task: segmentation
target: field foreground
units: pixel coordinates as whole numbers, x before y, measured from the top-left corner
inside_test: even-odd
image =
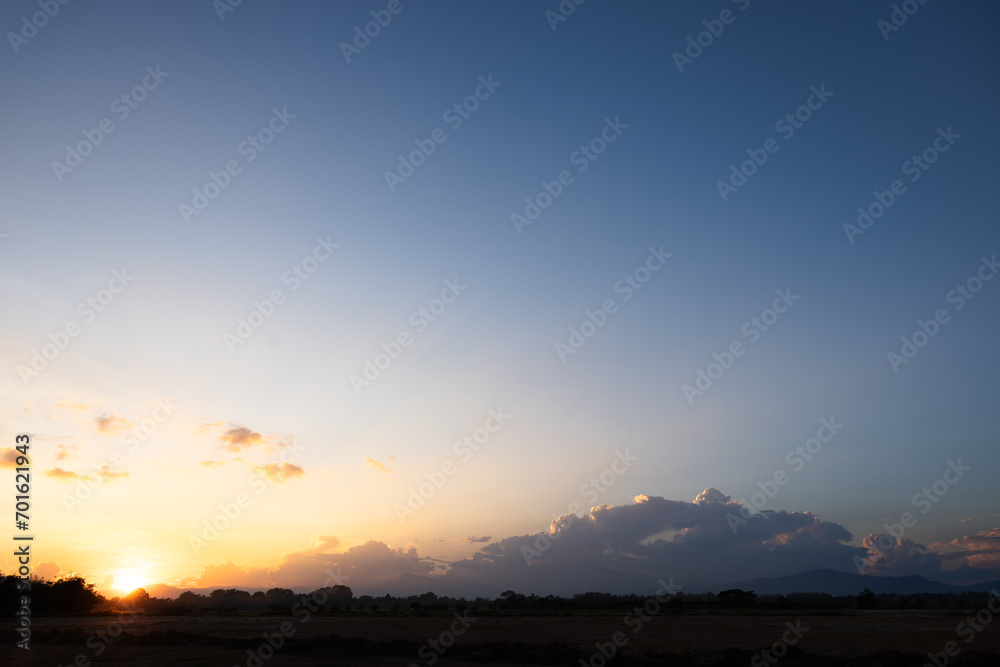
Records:
[[[506,665],[581,665],[603,666],[596,643],[615,653],[611,665],[769,665],[776,661],[794,667],[813,665],[925,665],[931,652],[954,667],[1000,664],[1000,632],[994,623],[981,626],[970,639],[971,625],[958,632],[967,615],[935,612],[867,612],[839,615],[799,614],[718,615],[696,614],[654,616],[638,628],[624,624],[622,615],[524,616],[469,616],[464,627],[453,615],[421,616],[314,616],[306,620],[290,616],[72,617],[34,619],[31,652],[14,650],[13,622],[0,624],[7,646],[0,653],[0,664],[81,667],[111,665],[270,666],[297,665]],[[286,635],[275,652],[264,644],[263,635],[279,636],[283,623]],[[949,641],[955,643],[959,653],[951,658],[943,654]],[[451,645],[437,652],[425,643],[430,641]],[[772,650],[782,658],[759,655],[761,650]],[[616,632],[620,646],[612,644]]]

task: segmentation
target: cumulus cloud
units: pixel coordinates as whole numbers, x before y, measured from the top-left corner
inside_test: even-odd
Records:
[[[13,468],[17,467],[16,458],[22,454],[14,448],[2,448],[0,451],[0,468]]]
[[[626,505],[593,507],[581,516],[567,513],[553,520],[547,530],[507,537],[486,544],[470,557],[449,564],[418,554],[415,547],[396,548],[374,540],[338,553],[339,540],[329,535],[319,538],[319,546],[285,555],[273,569],[243,571],[235,566],[203,572],[201,585],[271,586],[306,589],[322,586],[331,569],[342,573],[346,584],[359,594],[416,594],[432,590],[441,595],[494,596],[510,588],[522,593],[570,595],[590,590],[640,593],[655,590],[660,577],[692,589],[768,577],[777,577],[821,568],[856,573],[856,559],[870,558],[877,534],[866,537],[863,546],[852,546],[852,536],[842,525],[822,520],[810,512],[767,511],[749,515],[729,496],[709,487],[690,502],[642,494]],[[948,581],[942,570],[942,554],[910,540],[892,538],[864,574],[918,575]],[[955,541],[954,548],[967,548],[970,555],[992,560],[997,554],[1000,529]],[[959,573],[978,582],[987,580],[982,569],[963,567]],[[493,538],[470,536],[462,539],[476,545]]]
[[[106,481],[129,476],[128,472],[114,472],[113,467],[109,464],[105,464],[100,469],[90,473],[84,474],[80,474],[57,467],[50,469],[45,472],[46,476],[52,477],[64,481],[69,481],[90,479],[96,476]]]
[[[234,426],[223,433],[218,439],[223,442],[222,447],[228,451],[239,452],[246,448],[264,444],[265,440],[261,433],[252,430],[244,426]]]
[[[377,460],[369,458],[365,458],[363,463],[373,470],[385,474],[389,474],[395,472],[395,471],[387,468],[385,464]]]
[[[60,573],[61,569],[55,562],[45,562],[39,564],[33,568],[33,574],[46,580],[55,580]]]
[[[284,555],[274,569],[242,569],[230,562],[205,567],[196,584],[202,587],[225,586],[262,587],[280,587],[310,589],[326,585],[340,584],[350,586],[355,592],[389,587],[403,577],[414,576],[426,587],[425,576],[433,573],[441,567],[428,559],[421,559],[414,548],[392,548],[381,542],[371,541],[339,553],[333,551],[340,543],[334,536],[322,536],[317,547]]]
[[[941,559],[947,563],[958,563],[989,571],[995,576],[1000,576],[1000,527],[995,527],[991,529],[981,531],[945,542],[935,543],[929,546],[941,552]]]
[[[284,482],[289,479],[302,476],[305,472],[303,468],[285,461],[280,463],[269,463],[262,465],[253,465],[251,466],[254,471],[272,482]]]
[[[94,419],[98,431],[103,433],[116,434],[126,431],[134,425],[131,421],[111,413],[106,413],[103,415],[99,416]]]

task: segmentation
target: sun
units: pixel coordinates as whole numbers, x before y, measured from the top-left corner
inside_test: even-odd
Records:
[[[127,594],[145,585],[146,581],[145,577],[140,573],[134,570],[123,570],[115,574],[114,585],[115,589],[119,591]]]

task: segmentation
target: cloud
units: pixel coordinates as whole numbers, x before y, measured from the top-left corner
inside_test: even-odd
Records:
[[[987,530],[982,530],[972,535],[968,535],[942,543],[935,543],[929,546],[941,552],[942,560],[949,563],[954,562],[989,571],[995,576],[1000,575],[1000,527],[995,527]]]
[[[203,461],[198,461],[199,465],[209,467],[216,467],[225,465],[228,462],[224,461],[207,460]]]
[[[98,476],[103,480],[110,480],[129,476],[128,472],[114,472],[113,467],[109,464],[105,464],[98,470],[94,472],[86,474],[80,474],[57,467],[50,469],[45,472],[46,476],[56,478],[65,481],[80,480],[89,479]]]
[[[308,590],[323,585],[331,569],[341,573],[355,594],[417,594],[431,590],[440,595],[495,596],[508,588],[524,593],[568,595],[592,590],[641,593],[656,590],[660,577],[695,590],[759,578],[780,576],[818,569],[856,572],[855,558],[867,558],[877,534],[863,538],[864,546],[853,546],[851,533],[841,525],[821,520],[810,512],[767,511],[743,515],[741,503],[710,487],[690,502],[649,495],[637,495],[632,502],[617,506],[601,505],[579,515],[567,513],[553,520],[546,530],[494,540],[469,557],[449,563],[419,555],[415,547],[394,547],[374,540],[338,553],[339,540],[331,536],[320,537],[318,546],[284,555],[275,568],[243,571],[226,565],[227,583],[249,586],[278,586]],[[933,579],[950,581],[941,564],[950,557],[907,539],[886,538],[893,542],[864,573],[900,575],[919,574]],[[948,543],[966,559],[980,558],[982,563],[993,563],[1000,553],[1000,528]],[[949,573],[974,582],[986,581],[985,570],[963,565]],[[478,545],[494,538],[469,536],[462,540]],[[208,568],[202,577],[204,585],[217,572]]]
[[[46,580],[55,580],[62,569],[53,562],[45,562],[39,564],[33,568],[33,574]]]
[[[381,587],[391,587],[390,583],[402,577],[415,576],[425,588],[420,592],[427,592],[425,577],[439,570],[441,565],[418,556],[415,548],[393,548],[381,542],[371,541],[339,553],[331,551],[340,543],[334,536],[323,536],[318,547],[284,555],[274,569],[242,569],[230,562],[205,567],[197,582],[198,586],[207,587],[216,586],[279,587],[312,589],[325,585],[344,584],[355,590],[371,590]],[[336,574],[340,581],[329,579]]]
[[[13,468],[17,467],[16,461],[18,456],[23,455],[14,448],[2,448],[0,451],[0,468]]]
[[[198,428],[196,432],[200,434],[208,432],[224,425],[224,421],[215,421],[217,422],[205,423],[201,423]]]
[[[55,407],[72,410],[83,411],[89,410],[93,406],[78,402],[62,401],[55,404]]]
[[[126,431],[134,425],[132,422],[122,417],[114,415],[113,413],[107,413],[93,419],[99,432],[114,434],[120,433]]]
[[[371,468],[371,469],[384,474],[390,474],[396,471],[388,469],[382,462],[377,460],[369,458],[364,458],[364,464]]]
[[[63,460],[72,456],[76,456],[71,452],[76,449],[75,445],[64,445],[60,444],[57,446],[56,457],[57,460]]]
[[[302,476],[305,472],[302,467],[286,462],[279,463],[268,463],[264,465],[252,465],[251,468],[256,472],[272,482],[284,482],[292,478]]]
[[[244,426],[234,426],[223,433],[218,439],[224,443],[222,447],[228,451],[235,452],[239,452],[246,448],[264,444],[265,440],[261,433],[256,432]]]

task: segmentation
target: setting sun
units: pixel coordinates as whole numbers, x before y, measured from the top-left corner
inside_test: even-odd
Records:
[[[146,583],[146,579],[139,573],[133,570],[125,570],[115,574],[114,585],[115,589],[125,594],[128,594],[141,587]]]

